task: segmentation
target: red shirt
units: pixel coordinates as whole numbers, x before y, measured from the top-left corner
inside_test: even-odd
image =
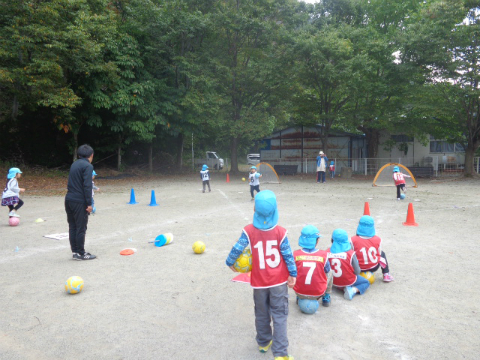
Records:
[[[333,273],[333,285],[339,287],[344,287],[352,285],[356,282],[357,278],[352,265],[352,256],[356,253],[352,250],[348,250],[350,251],[334,254],[329,252],[328,256]],[[330,252],[330,249],[326,250]]]
[[[378,236],[374,236],[366,239],[358,236],[353,236],[351,239],[359,264],[361,270],[364,271],[370,270],[378,265],[380,261],[380,250],[381,240]]]
[[[395,185],[399,185],[407,183],[405,181],[404,174],[403,174],[399,172],[395,172],[393,175],[393,179],[395,183]]]
[[[286,264],[280,252],[280,246],[286,236],[287,232],[283,227],[278,226],[266,231],[255,228],[252,224],[246,226],[243,230],[249,241],[252,254],[251,286],[254,288],[270,288],[287,282],[289,274]]]
[[[296,250],[293,254],[297,268],[297,278],[296,283],[293,289],[297,293],[301,295],[312,296],[321,296],[324,294],[327,287],[327,277],[324,270],[325,264],[327,260],[327,252],[322,250],[318,250],[312,253],[308,253],[301,250]]]

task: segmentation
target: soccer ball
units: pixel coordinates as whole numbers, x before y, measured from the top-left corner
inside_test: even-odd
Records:
[[[244,178],[243,176],[242,181],[246,181],[245,176]]]
[[[236,270],[241,273],[247,273],[251,271],[252,267],[252,257],[250,249],[246,248],[242,253],[237,259],[233,265]]]
[[[402,193],[401,195],[400,193],[400,196],[401,200],[405,199],[406,195]]]
[[[205,245],[202,241],[198,241],[194,243],[192,247],[193,251],[197,254],[202,254],[205,250]]]
[[[83,289],[84,283],[83,279],[81,277],[77,276],[73,276],[69,278],[68,278],[66,282],[65,283],[65,288],[66,292],[70,294],[74,294],[78,293]]]
[[[315,314],[319,307],[319,303],[317,300],[309,299],[298,299],[298,304],[301,311],[306,314]]]
[[[20,221],[21,220],[17,217],[10,217],[9,220],[9,225],[11,226],[15,226],[19,225]]]
[[[375,278],[374,274],[370,271],[365,271],[367,272],[360,272],[360,274],[359,275],[363,277],[369,281],[370,285],[371,285],[375,282]]]

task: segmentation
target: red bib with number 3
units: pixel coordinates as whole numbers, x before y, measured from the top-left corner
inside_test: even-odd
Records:
[[[346,252],[336,253],[335,254],[331,253],[328,254],[330,264],[333,272],[333,285],[337,287],[343,287],[352,285],[356,282],[357,278],[352,265],[352,258],[355,253],[352,249]],[[330,247],[329,249],[326,251],[330,251]]]
[[[381,244],[381,238],[377,236],[372,237],[367,239],[362,238],[358,236],[353,236],[351,239],[359,264],[361,270],[364,271],[369,270],[377,266],[380,260],[380,253],[379,249]]]
[[[278,225],[271,229],[267,230],[261,230],[256,228],[251,224],[246,226],[243,230],[249,240],[252,258],[251,286],[254,288],[267,288],[276,286],[287,282],[289,274],[287,267],[280,252],[280,246],[285,238],[287,233],[286,229]]]

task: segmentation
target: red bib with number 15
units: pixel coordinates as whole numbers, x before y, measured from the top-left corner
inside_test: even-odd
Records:
[[[252,258],[251,286],[254,288],[267,288],[276,286],[287,282],[289,274],[287,267],[280,252],[280,247],[285,238],[287,233],[286,229],[278,225],[271,229],[267,230],[261,230],[256,228],[251,224],[246,226],[243,230],[249,240]]]

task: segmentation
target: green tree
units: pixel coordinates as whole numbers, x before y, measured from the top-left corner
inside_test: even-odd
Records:
[[[211,78],[215,78],[219,110],[217,116],[211,121],[218,136],[230,144],[232,171],[238,172],[238,149],[243,145],[270,133],[284,116],[278,96],[286,81],[284,75],[286,71],[283,61],[285,49],[279,42],[281,33],[285,28],[288,21],[282,21],[291,8],[292,3],[288,1],[258,0],[229,0],[218,2],[214,20],[215,39],[209,38],[211,60],[209,69]]]
[[[417,21],[410,26],[408,40],[403,51],[405,61],[409,61],[420,67],[424,73],[425,83],[411,102],[414,106],[411,112],[411,116],[418,120],[418,125],[427,133],[455,142],[463,143],[465,150],[465,175],[470,176],[474,173],[473,160],[475,152],[480,146],[480,90],[479,85],[480,75],[479,70],[480,60],[480,29],[479,25],[480,15],[478,9],[469,9],[469,3],[459,0],[448,2],[440,1],[425,5],[418,14]]]

